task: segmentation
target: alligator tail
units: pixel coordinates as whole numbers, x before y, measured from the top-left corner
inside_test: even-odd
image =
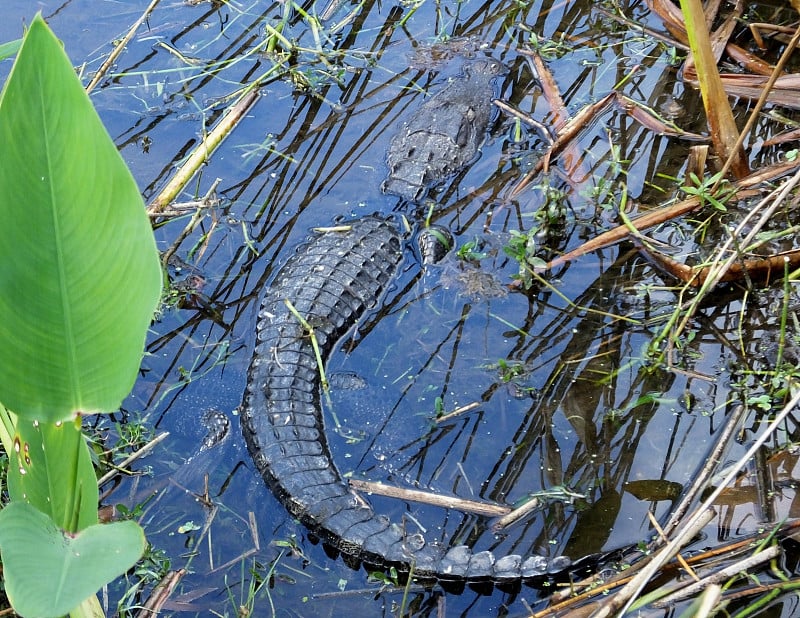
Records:
[[[287,308],[287,299],[312,328],[322,356],[325,360],[337,342],[371,309],[378,304],[402,262],[401,238],[391,223],[373,216],[356,221],[347,233],[329,233],[316,237],[282,267],[263,300],[259,314],[257,344],[249,371],[248,384],[241,417],[244,436],[256,467],[289,511],[317,534],[341,552],[366,563],[396,567],[407,572],[413,565],[415,576],[445,580],[488,580],[499,582],[536,579],[566,569],[571,563],[565,556],[549,560],[543,557],[511,555],[498,558],[488,551],[476,552],[463,545],[447,548],[425,539],[421,534],[407,534],[401,526],[380,515],[358,494],[351,490],[334,465],[325,436],[320,400],[320,375],[310,337],[297,317]]]

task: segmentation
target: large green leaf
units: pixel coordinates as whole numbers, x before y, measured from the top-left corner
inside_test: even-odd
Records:
[[[52,423],[36,422],[20,419],[17,423],[12,452],[9,456],[8,487],[12,500],[28,502],[50,517],[59,527],[71,532],[75,532],[97,523],[98,486],[88,447],[80,428],[80,420]]]
[[[90,413],[115,409],[130,391],[140,363],[145,334],[160,293],[161,274],[154,240],[138,187],[92,106],[60,44],[39,15],[28,30],[0,99],[0,320],[0,401],[23,418],[53,421],[70,418],[76,412]]]
[[[0,551],[2,551],[5,591],[15,610],[23,616],[50,617],[62,616],[75,608],[107,582],[129,569],[144,551],[144,536],[140,527],[132,521],[93,525],[74,535],[66,533],[52,523],[49,517],[25,502],[13,502],[0,511]]]

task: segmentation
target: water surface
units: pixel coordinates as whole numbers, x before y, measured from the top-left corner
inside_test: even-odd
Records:
[[[505,63],[510,71],[498,84],[498,96],[548,126],[553,116],[522,50],[538,40],[555,42],[543,52],[572,114],[605,95],[630,72],[622,92],[653,107],[675,100],[681,104],[683,128],[702,131],[702,105],[677,79],[672,49],[651,37],[619,27],[587,3],[463,2],[377,2],[343,3],[317,34],[305,19],[279,2],[160,3],[91,98],[149,202],[223,112],[240,86],[263,77],[259,101],[178,198],[197,199],[219,178],[219,202],[177,249],[184,266],[172,276],[198,275],[206,302],[167,310],[152,326],[141,378],[115,419],[141,421],[155,432],[170,431],[169,439],[134,467],[144,475],[119,481],[104,501],[144,507],[141,521],[153,546],[165,552],[174,568],[190,569],[167,605],[171,611],[234,616],[248,585],[274,567],[273,582],[256,597],[256,615],[393,614],[403,591],[384,589],[327,552],[282,507],[254,472],[234,418],[244,390],[259,297],[275,271],[316,226],[378,212],[419,222],[426,212],[380,192],[388,142],[407,117],[473,58],[488,55]],[[434,193],[431,220],[452,230],[459,247],[474,240],[480,257],[468,265],[453,258],[423,271],[410,244],[402,274],[349,353],[335,353],[329,371],[355,373],[365,388],[333,392],[334,411],[351,440],[328,431],[338,468],[355,477],[511,505],[534,494],[561,488],[579,496],[573,502],[558,500],[499,534],[487,518],[375,496],[376,509],[427,529],[430,536],[503,552],[575,557],[633,545],[652,536],[651,515],[663,523],[676,496],[655,497],[655,488],[683,488],[704,463],[715,436],[741,397],[730,385],[743,352],[753,348],[739,318],[762,311],[735,298],[705,309],[675,369],[660,368],[647,361],[646,349],[678,300],[668,281],[627,245],[614,246],[549,273],[527,293],[507,287],[520,267],[504,250],[514,232],[541,225],[542,255],[570,249],[613,224],[624,184],[630,203],[645,209],[673,195],[689,143],[651,133],[613,106],[601,112],[577,139],[577,161],[563,157],[512,200],[510,191],[547,148],[540,132],[498,112],[480,158]],[[35,10],[40,10],[86,77],[98,69],[116,39],[138,18],[148,2],[10,0],[0,24],[0,42],[18,37]],[[410,601],[416,615],[434,615],[443,603],[449,615],[522,615],[550,590],[451,592],[413,589]],[[747,503],[727,506],[707,529],[708,543],[753,531],[763,523]],[[270,27],[305,49],[292,58],[295,80],[268,78],[274,62],[264,46]],[[210,453],[198,454],[203,413],[213,407],[234,417],[232,434]],[[157,225],[159,249],[171,247],[189,216]],[[643,25],[661,29],[643,3],[631,2],[624,12]],[[434,416],[474,402],[478,407],[439,425]],[[646,492],[630,493],[631,481],[648,481]],[[113,607],[125,585],[108,589]],[[206,474],[211,505],[195,497],[205,491]],[[543,224],[556,203],[560,208],[548,227]],[[679,235],[681,228],[668,225],[662,236]],[[489,287],[475,284],[477,275],[491,278]],[[322,4],[307,3],[304,10],[320,13]]]

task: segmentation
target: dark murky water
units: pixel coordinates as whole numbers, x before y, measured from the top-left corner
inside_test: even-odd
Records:
[[[406,269],[379,316],[351,354],[334,356],[329,370],[354,372],[366,383],[364,389],[334,394],[335,411],[345,428],[364,430],[363,439],[353,443],[329,432],[339,469],[372,480],[510,504],[535,493],[562,487],[582,496],[572,504],[558,501],[499,535],[485,518],[375,498],[379,511],[408,516],[430,530],[495,551],[578,557],[635,543],[651,535],[648,512],[663,522],[675,496],[655,499],[655,488],[683,487],[703,464],[716,433],[743,396],[730,383],[741,380],[742,359],[754,357],[760,328],[775,314],[765,302],[723,298],[703,311],[674,371],[649,368],[644,352],[677,301],[670,284],[626,245],[606,249],[547,275],[551,287],[501,294],[505,286],[469,287],[471,267],[505,284],[519,267],[503,250],[512,233],[541,223],[552,189],[560,192],[565,215],[542,240],[560,252],[612,225],[623,182],[632,201],[654,206],[673,194],[689,145],[651,133],[613,107],[602,113],[580,137],[581,160],[572,166],[557,161],[548,180],[541,177],[512,201],[507,194],[547,146],[537,132],[499,115],[480,159],[438,192],[432,220],[453,230],[459,246],[477,238],[486,256],[469,268],[452,260],[422,273],[410,249]],[[136,468],[153,473],[117,485],[107,503],[145,504],[142,520],[151,543],[190,571],[170,602],[170,610],[234,616],[255,568],[262,575],[275,560],[275,581],[257,595],[256,615],[341,615],[393,615],[403,591],[383,590],[312,542],[307,531],[289,517],[252,469],[236,423],[226,441],[210,453],[196,455],[204,430],[199,420],[209,407],[232,413],[241,401],[252,344],[258,297],[274,271],[315,226],[375,212],[392,213],[400,201],[380,193],[386,146],[404,118],[458,71],[465,57],[489,54],[511,68],[501,87],[502,98],[546,124],[552,115],[520,49],[532,34],[568,45],[547,58],[571,113],[606,94],[637,65],[641,67],[622,89],[626,95],[655,107],[674,99],[684,110],[678,121],[687,130],[702,130],[699,99],[676,79],[670,49],[643,34],[624,30],[584,3],[464,2],[366,2],[351,21],[319,45],[336,56],[326,65],[315,52],[315,32],[293,12],[282,34],[310,50],[296,56],[298,74],[314,86],[313,96],[282,80],[268,81],[257,104],[206,165],[180,199],[201,197],[218,177],[220,204],[177,250],[189,273],[202,275],[211,309],[170,309],[152,328],[141,378],[117,419],[138,419],[170,437]],[[153,198],[203,134],[220,116],[238,87],[267,73],[272,65],[262,46],[267,26],[280,24],[284,5],[264,0],[191,5],[166,0],[159,5],[92,98],[148,200]],[[41,10],[77,65],[90,75],[148,3],[144,1],[64,0],[36,2],[6,0],[0,41],[16,38],[35,10]],[[448,615],[521,615],[548,591],[447,594],[438,589],[410,594],[415,615],[435,615],[442,603]],[[766,520],[747,503],[725,506],[698,548],[756,530]],[[158,227],[159,248],[170,247],[189,217]],[[476,401],[479,407],[439,426],[433,423],[439,401],[446,412]],[[642,24],[661,29],[642,4],[633,1],[624,12]],[[203,491],[203,472],[208,472],[213,511],[191,494]],[[773,521],[786,514],[793,490],[776,498]],[[346,2],[325,26],[342,21],[356,6]],[[759,419],[752,414],[741,442],[742,453]],[[647,481],[637,497],[625,488],[631,481]],[[415,3],[420,5],[402,26],[393,28]],[[667,226],[662,236],[679,235],[680,228]],[[112,604],[123,586],[111,586]],[[763,163],[775,155],[756,151]],[[295,543],[302,555],[280,545]]]

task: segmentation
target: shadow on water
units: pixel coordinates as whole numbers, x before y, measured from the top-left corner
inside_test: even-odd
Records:
[[[510,68],[499,87],[502,98],[545,124],[554,119],[521,48],[535,36],[554,45],[546,57],[571,112],[602,97],[626,77],[623,93],[654,108],[673,100],[685,111],[678,121],[688,131],[703,131],[700,100],[677,79],[669,48],[647,35],[623,30],[586,3],[421,1],[415,12],[400,2],[343,3],[324,26],[336,32],[316,31],[281,2],[162,2],[91,97],[149,201],[222,114],[239,85],[262,79],[259,103],[204,166],[181,199],[196,199],[219,177],[219,203],[177,249],[184,273],[202,280],[203,305],[168,309],[152,327],[140,380],[115,421],[136,421],[171,436],[136,468],[143,474],[113,482],[104,501],[140,509],[148,540],[178,567],[190,569],[165,608],[178,612],[236,614],[251,582],[270,579],[257,595],[255,615],[394,614],[404,592],[367,581],[367,575],[326,554],[308,531],[290,517],[255,474],[235,420],[229,437],[211,451],[197,452],[205,430],[199,421],[209,407],[234,414],[244,391],[259,297],[272,276],[316,226],[376,212],[405,214],[413,223],[423,214],[380,191],[388,142],[408,115],[459,71],[465,57],[489,54]],[[747,332],[743,323],[768,328],[770,311],[757,302],[726,298],[697,317],[696,336],[682,351],[679,371],[650,366],[645,351],[677,300],[669,284],[628,246],[613,247],[565,266],[526,293],[505,287],[520,265],[503,251],[514,233],[548,221],[554,198],[564,208],[540,239],[553,252],[568,250],[614,223],[621,185],[638,204],[657,204],[673,191],[686,159],[687,143],[651,133],[613,107],[581,133],[575,158],[565,157],[514,200],[506,196],[547,147],[540,134],[498,114],[480,159],[434,193],[433,221],[452,230],[459,246],[476,239],[481,253],[470,266],[454,259],[423,271],[409,246],[404,271],[382,307],[369,317],[349,346],[331,358],[331,372],[355,372],[364,388],[334,392],[334,410],[344,426],[363,432],[355,441],[328,434],[340,471],[364,479],[511,505],[534,495],[545,496],[543,508],[499,533],[486,517],[372,496],[376,508],[449,544],[460,542],[500,553],[582,556],[628,546],[651,537],[651,516],[661,522],[707,456],[716,435],[742,396],[732,386],[756,360],[760,332]],[[90,75],[148,2],[115,3],[102,0],[41,1],[37,4],[76,62]],[[521,615],[552,590],[445,593],[412,587],[408,605],[414,615]],[[752,531],[767,521],[745,502],[730,502],[708,528],[702,547]],[[295,82],[276,72],[265,43],[271,27],[303,49],[286,60]],[[0,41],[16,38],[32,11],[28,2],[12,0],[0,29]],[[158,224],[159,248],[169,248],[189,218]],[[630,2],[624,13],[646,26],[661,28],[642,3]],[[442,423],[434,422],[439,407],[446,412],[473,402],[478,407]],[[500,285],[470,288],[472,271],[487,273]],[[209,505],[200,501],[207,473]],[[308,2],[302,8],[317,13],[324,7]],[[753,416],[746,431],[756,431],[760,418]],[[124,585],[109,590],[114,604]],[[571,500],[548,493],[568,489]]]

